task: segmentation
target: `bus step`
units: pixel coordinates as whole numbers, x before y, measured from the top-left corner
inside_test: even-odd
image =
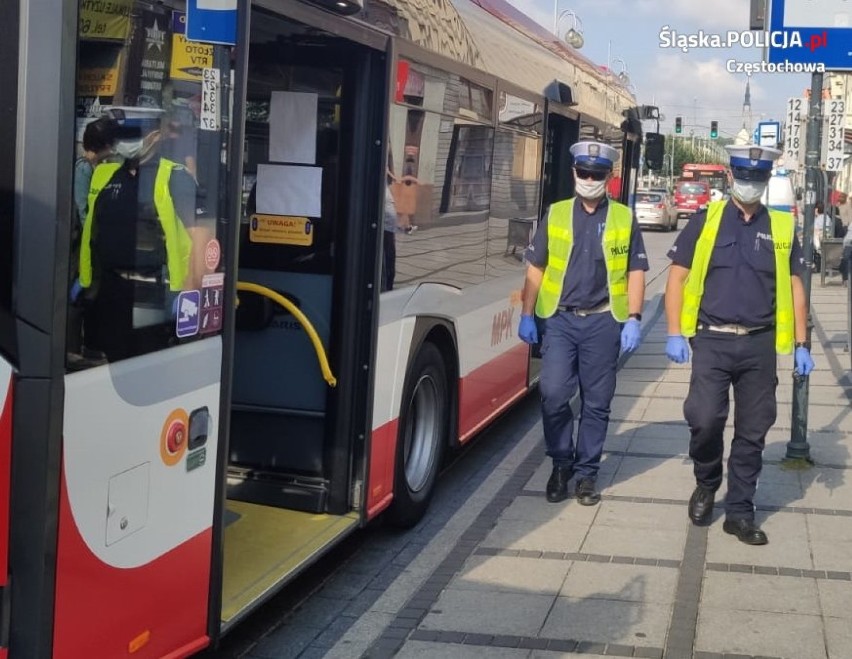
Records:
[[[325,513],[329,486],[324,479],[263,472],[232,466],[228,470],[226,495],[228,499],[312,513]]]

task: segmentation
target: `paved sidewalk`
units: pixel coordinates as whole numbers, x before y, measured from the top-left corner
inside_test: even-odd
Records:
[[[599,478],[604,500],[597,507],[582,507],[572,499],[557,505],[545,502],[544,488],[551,467],[544,456],[540,422],[526,435],[495,473],[495,480],[470,501],[375,604],[326,656],[333,657],[496,657],[505,659],[608,656],[718,659],[735,657],[852,658],[852,386],[846,342],[846,290],[837,285],[820,288],[816,280],[813,291],[815,372],[810,377],[809,439],[814,466],[804,470],[787,469],[782,462],[791,427],[792,357],[779,359],[778,419],[767,440],[764,468],[756,498],[758,519],[771,539],[765,547],[750,547],[723,533],[720,505],[710,528],[692,527],[685,506],[695,483],[687,451],[688,432],[681,413],[691,369],[669,363],[664,354],[665,325],[655,297],[642,348],[621,369],[605,456]]]

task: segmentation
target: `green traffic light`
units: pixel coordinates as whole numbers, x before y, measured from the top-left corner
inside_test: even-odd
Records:
[[[710,137],[713,138],[718,138],[718,122],[716,121],[711,121],[710,128]]]

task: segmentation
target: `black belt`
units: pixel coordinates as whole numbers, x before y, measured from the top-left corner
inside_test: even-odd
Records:
[[[774,325],[768,325],[752,327],[748,327],[736,324],[712,325],[698,324],[697,330],[714,333],[735,335],[740,336],[749,335],[753,335],[769,331],[774,329]]]
[[[610,303],[607,301],[593,308],[585,309],[560,305],[557,307],[558,311],[571,313],[577,316],[581,317],[610,311]]]

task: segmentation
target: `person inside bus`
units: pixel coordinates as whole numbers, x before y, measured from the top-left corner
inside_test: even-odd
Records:
[[[732,386],[735,411],[733,435],[729,455],[723,531],[750,545],[766,545],[768,539],[755,520],[754,498],[762,468],[762,457],[766,436],[777,417],[776,387],[778,355],[793,353],[796,377],[807,377],[814,367],[807,338],[807,306],[802,278],[805,268],[803,254],[796,235],[795,219],[791,213],[768,209],[760,203],[781,150],[755,145],[729,146],[733,200],[709,204],[707,211],[694,214],[668,253],[671,263],[665,295],[668,335],[665,354],[675,363],[687,363],[692,347],[693,365],[688,393],[682,409],[690,430],[689,449],[696,485],[688,504],[688,516],[694,525],[708,525],[712,522],[715,494],[723,481],[724,434],[729,412],[729,397]]]
[[[88,123],[85,128],[82,139],[83,154],[76,160],[74,165],[73,184],[74,198],[77,215],[77,223],[76,231],[78,235],[87,214],[89,189],[94,168],[111,154],[115,140],[118,125],[115,120],[107,116],[102,116]]]
[[[574,144],[570,150],[574,158],[575,197],[551,205],[526,253],[528,265],[522,297],[519,337],[529,345],[540,342],[535,316],[543,320],[540,384],[543,423],[547,453],[554,465],[546,487],[546,501],[559,502],[567,498],[569,481],[576,475],[575,494],[581,505],[596,505],[600,499],[596,483],[616,382],[616,370],[619,353],[637,350],[641,340],[640,324],[648,262],[641,232],[630,208],[606,197],[606,184],[620,153],[605,143],[586,141]],[[582,402],[576,441],[572,438],[574,418],[570,401],[578,391]]]
[[[124,159],[122,163],[99,164],[92,176],[88,209],[82,232],[79,283],[89,299],[84,311],[84,339],[86,347],[103,352],[111,362],[168,345],[174,331],[174,323],[165,312],[155,322],[136,320],[135,310],[171,309],[180,290],[199,288],[192,257],[196,210],[196,183],[184,166],[160,156],[160,118],[119,119],[116,137],[115,153]]]
[[[104,116],[89,122],[85,127],[82,138],[82,155],[75,160],[73,173],[74,217],[71,228],[71,251],[69,271],[70,296],[72,303],[68,308],[67,331],[67,349],[69,366],[75,366],[89,358],[83,355],[82,336],[83,313],[81,304],[78,267],[81,231],[87,214],[89,190],[94,169],[100,163],[112,154],[117,128],[117,124],[114,119]]]

